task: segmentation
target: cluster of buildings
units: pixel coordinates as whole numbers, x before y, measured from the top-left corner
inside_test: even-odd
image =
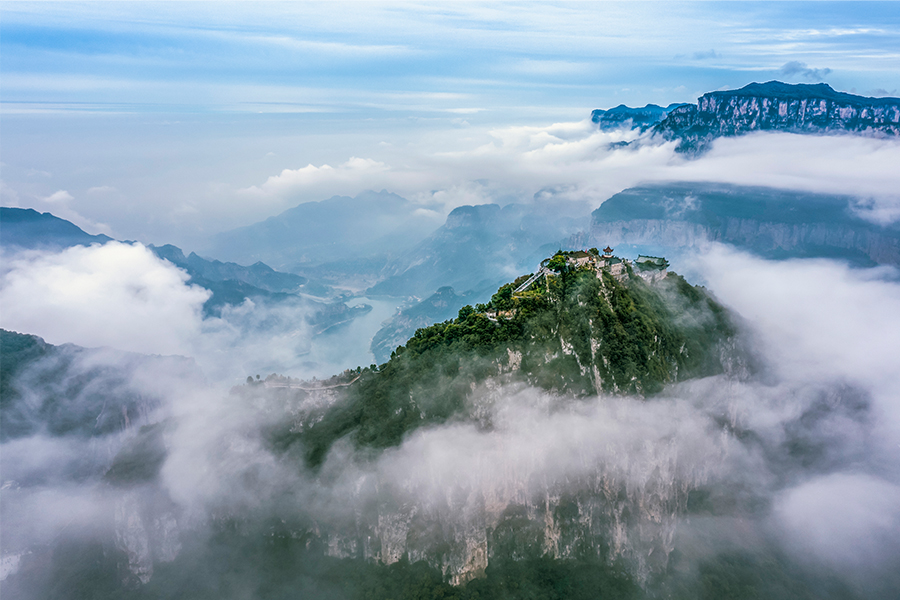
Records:
[[[668,261],[662,257],[640,255],[633,261],[614,256],[612,247],[607,246],[601,254],[595,247],[588,250],[574,251],[564,253],[566,262],[573,268],[589,268],[595,271],[599,277],[602,271],[607,271],[618,280],[623,280],[627,272],[627,267],[631,267],[633,272],[649,282],[656,281],[665,277],[667,273]],[[548,265],[553,258],[542,260],[540,271],[548,270]]]
[[[524,292],[540,279],[545,276],[555,275],[560,268],[559,260],[564,260],[566,265],[573,269],[586,268],[593,270],[599,279],[603,272],[607,272],[620,281],[624,280],[629,270],[649,283],[665,278],[667,274],[668,261],[662,257],[640,255],[633,261],[614,256],[612,247],[607,246],[601,255],[599,250],[592,248],[588,250],[561,252],[542,261],[538,270],[513,290],[513,294]],[[515,309],[488,311],[485,315],[494,322],[499,318],[510,318],[515,314]]]

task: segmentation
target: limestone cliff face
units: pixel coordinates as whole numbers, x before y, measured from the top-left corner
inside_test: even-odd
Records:
[[[642,582],[654,573],[664,572],[674,547],[677,525],[687,512],[689,493],[709,483],[729,451],[726,436],[704,441],[699,451],[677,433],[666,437],[662,444],[631,437],[627,440],[608,438],[599,430],[573,446],[579,456],[566,464],[565,473],[547,467],[545,451],[535,448],[529,458],[507,455],[507,461],[481,456],[458,467],[468,474],[449,485],[411,474],[404,476],[376,471],[363,477],[353,487],[356,496],[347,500],[360,508],[345,522],[321,523],[315,534],[325,540],[328,555],[341,558],[354,557],[391,564],[405,556],[412,562],[423,560],[439,570],[456,586],[483,575],[493,560],[510,559],[518,560],[542,556],[565,559],[596,557],[612,561],[621,557],[633,566],[635,577]],[[497,406],[509,392],[523,357],[512,350],[498,365],[498,373],[473,390],[469,414],[484,417],[486,430]],[[733,358],[728,377],[745,375],[746,367],[735,348],[722,348],[722,352]]]
[[[557,469],[546,457],[558,451],[555,446],[537,447],[525,454],[506,451],[504,438],[499,438],[497,455],[486,457],[475,453],[458,465],[435,465],[433,474],[399,468],[394,457],[365,468],[334,488],[335,501],[328,506],[296,506],[312,527],[294,532],[297,538],[316,539],[328,556],[394,563],[406,556],[411,563],[422,560],[441,570],[451,583],[458,585],[480,576],[494,560],[538,557],[627,559],[640,582],[666,569],[679,522],[687,511],[689,493],[710,483],[728,453],[728,439],[716,435],[700,444],[675,428],[654,440],[631,434],[616,436],[586,427],[564,450],[565,469]],[[160,564],[177,560],[183,543],[203,528],[203,523],[189,517],[162,489],[146,483],[122,489],[114,506],[115,547],[125,553],[133,585],[149,582]],[[469,414],[496,420],[499,407],[514,392],[516,376],[523,364],[521,352],[511,351],[496,363],[496,374],[472,390]],[[257,387],[247,389],[276,395],[279,402],[287,401],[295,430],[303,430],[320,418],[322,409],[339,399],[338,388],[315,390]],[[515,400],[510,406],[515,412],[523,408]],[[496,435],[482,427],[484,439]]]
[[[766,255],[792,254],[795,250],[806,255],[804,249],[810,247],[843,249],[864,255],[876,263],[900,265],[900,240],[874,231],[861,231],[851,228],[819,223],[801,224],[771,223],[752,219],[729,218],[716,225],[708,225],[675,220],[651,219],[605,222],[595,222],[587,235],[578,236],[577,241],[583,245],[610,244],[658,244],[667,246],[691,248],[700,246],[711,241],[731,243],[743,247],[749,247]]]
[[[707,481],[704,468],[685,473],[680,467],[677,453],[662,446],[642,469],[649,474],[641,481],[630,481],[628,474],[598,464],[590,475],[561,484],[535,486],[530,474],[510,472],[508,478],[485,482],[483,487],[447,489],[444,497],[428,502],[415,501],[417,490],[413,487],[399,491],[399,499],[395,497],[372,508],[371,518],[346,529],[336,528],[325,534],[329,554],[338,557],[358,557],[392,564],[406,555],[411,562],[422,560],[441,570],[455,586],[480,576],[493,559],[505,558],[520,559],[545,555],[557,558],[598,557],[610,559],[626,558],[634,565],[639,580],[664,570],[673,548],[678,519],[685,514],[689,492]]]
[[[754,131],[783,131],[803,133],[853,132],[884,136],[900,136],[900,98],[869,98],[835,91],[826,84],[807,85],[803,84],[793,85],[774,81],[763,84],[751,84],[739,90],[711,92],[699,97],[697,105],[687,104],[674,108],[653,130],[669,139],[681,139],[681,150],[701,149],[716,137],[739,135]]]
[[[570,239],[574,246],[640,244],[680,248],[698,247],[711,241],[728,243],[770,258],[803,257],[825,257],[846,259],[861,265],[883,264],[900,265],[900,230],[894,225],[880,225],[863,219],[854,199],[849,197],[764,188],[697,182],[647,185],[627,189],[604,202],[593,214],[590,229]]]
[[[626,559],[639,581],[664,571],[674,547],[676,528],[687,510],[689,493],[706,485],[724,460],[728,441],[719,435],[697,436],[672,424],[678,413],[639,412],[635,429],[619,426],[615,411],[628,413],[653,382],[679,382],[690,370],[706,373],[705,362],[690,363],[692,336],[646,325],[663,321],[661,307],[655,317],[636,304],[643,298],[668,296],[688,333],[696,319],[710,338],[705,351],[738,357],[734,349],[712,347],[717,341],[733,343],[731,329],[713,337],[714,307],[704,300],[675,299],[682,280],[676,276],[649,285],[636,276],[625,281],[584,269],[545,283],[570,287],[557,298],[562,308],[546,307],[539,342],[528,338],[509,340],[478,358],[477,378],[465,370],[439,382],[460,395],[450,419],[424,421],[428,401],[436,394],[432,370],[425,371],[428,385],[401,388],[398,364],[409,348],[376,372],[348,372],[328,382],[309,383],[278,376],[234,388],[229,409],[251,405],[265,434],[235,415],[239,426],[218,432],[210,470],[228,472],[222,489],[243,489],[244,481],[253,483],[248,495],[256,499],[256,482],[262,482],[260,513],[246,512],[241,502],[223,504],[206,517],[251,522],[267,510],[272,488],[278,490],[277,511],[289,518],[290,534],[330,556],[394,563],[406,556],[411,562],[424,561],[441,571],[450,582],[459,585],[483,574],[490,564],[547,556],[555,558]],[[178,424],[169,436],[165,427],[146,428],[120,457],[113,481],[121,491],[115,509],[115,544],[127,557],[130,580],[148,583],[162,563],[174,560],[203,526],[188,506],[172,502],[158,474],[164,461],[178,454]],[[399,412],[389,405],[387,415],[418,414],[422,421],[391,444],[365,447],[350,432],[337,434],[319,463],[302,462],[334,423],[334,414],[381,424],[378,414],[368,415],[350,402],[365,389],[374,398],[395,397],[402,401]],[[614,341],[630,339],[610,326],[623,305],[632,314],[646,315],[645,358],[633,353],[634,371],[615,368]],[[728,373],[735,367],[723,358],[714,373]],[[446,364],[459,363],[464,355],[446,355]],[[636,397],[595,395],[628,391]],[[383,395],[374,385],[393,382]],[[294,438],[305,442],[284,453]]]
[[[155,562],[171,562],[176,558],[181,548],[180,533],[176,507],[169,500],[166,507],[161,509],[148,501],[147,495],[158,496],[151,488],[130,490],[117,499],[115,506],[115,547],[124,552],[128,559],[128,570],[142,583],[146,584],[152,578]]]

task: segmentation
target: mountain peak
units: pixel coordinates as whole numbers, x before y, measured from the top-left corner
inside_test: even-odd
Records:
[[[822,99],[854,104],[897,104],[900,99],[887,97],[881,98],[872,98],[834,90],[828,83],[806,84],[792,84],[774,80],[763,83],[751,83],[737,90],[726,90],[710,92],[703,96],[732,97],[738,96],[747,97],[761,97],[785,99]]]
[[[104,244],[113,239],[103,234],[91,235],[72,223],[48,213],[41,213],[36,210],[10,207],[0,207],[0,222],[3,226],[2,246],[31,249],[46,248],[56,249],[79,245]]]
[[[792,84],[776,81],[753,83],[737,90],[709,92],[700,97],[696,105],[684,105],[674,110],[653,128],[666,139],[680,139],[679,151],[697,152],[704,150],[716,137],[741,135],[753,131],[783,131],[795,133],[816,134],[835,132],[855,132],[866,135],[883,136],[900,136],[900,98],[869,98],[836,91],[827,84]]]

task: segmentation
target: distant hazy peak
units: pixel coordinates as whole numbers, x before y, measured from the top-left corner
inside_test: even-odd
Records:
[[[468,205],[460,206],[452,210],[448,216],[444,227],[450,229],[483,225],[487,219],[495,218],[500,214],[501,210],[500,206],[496,204],[484,204],[480,205]]]
[[[89,234],[74,224],[49,213],[41,213],[33,209],[6,207],[0,207],[0,242],[4,246],[30,249],[45,248],[62,248],[80,245],[89,245],[95,243],[103,244],[114,239],[103,234],[95,235]]]
[[[324,200],[304,202],[266,219],[215,235],[209,247],[203,251],[226,260],[244,263],[262,261],[281,271],[297,270],[327,262],[356,259],[360,256],[391,255],[401,252],[418,242],[439,226],[434,217],[417,210],[419,206],[396,194],[384,190],[378,191],[366,190],[353,197],[336,195]]]
[[[639,128],[644,129],[657,123],[663,119],[675,108],[682,105],[679,103],[674,103],[664,108],[655,104],[648,104],[641,108],[632,108],[622,104],[610,109],[596,109],[592,111],[591,120],[603,129],[613,129],[628,125],[632,128]]]

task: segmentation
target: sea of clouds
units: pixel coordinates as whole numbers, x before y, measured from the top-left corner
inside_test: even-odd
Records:
[[[491,391],[490,429],[463,422],[415,432],[400,446],[375,457],[358,455],[348,444],[336,444],[318,476],[272,453],[262,432],[285,414],[227,394],[228,371],[242,351],[282,353],[284,345],[252,340],[241,346],[239,332],[222,319],[204,319],[200,308],[208,293],[187,283],[185,275],[138,244],[111,244],[20,256],[7,265],[0,294],[3,328],[34,331],[52,342],[115,348],[148,354],[182,354],[192,357],[208,375],[207,380],[144,369],[130,374],[132,388],[160,400],[144,422],[168,420],[167,455],[157,486],[197,525],[207,514],[299,511],[325,522],[347,521],[366,500],[364,481],[376,481],[406,503],[430,504],[458,489],[498,498],[516,498],[602,473],[638,491],[662,477],[706,486],[748,490],[767,507],[756,517],[760,529],[798,560],[824,564],[863,592],[872,581],[890,585],[900,554],[900,386],[894,376],[900,366],[895,347],[900,324],[900,286],[893,268],[855,269],[832,259],[768,261],[716,244],[693,256],[693,265],[719,300],[742,317],[763,368],[750,379],[739,381],[720,377],[682,383],[649,400],[601,397],[570,403],[541,391],[515,386]],[[100,485],[88,466],[70,470],[72,456],[83,456],[101,470],[133,432],[107,437],[101,442],[41,433],[3,443],[3,479],[10,483],[2,498],[6,546],[20,551],[55,538],[63,528],[101,529],[123,492]],[[811,459],[800,459],[789,450],[798,441],[814,451]],[[713,528],[721,538],[735,525],[726,514]],[[108,351],[92,359],[114,365],[123,359]],[[754,444],[729,433],[722,425],[753,434]]]

